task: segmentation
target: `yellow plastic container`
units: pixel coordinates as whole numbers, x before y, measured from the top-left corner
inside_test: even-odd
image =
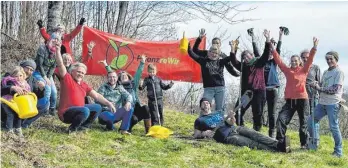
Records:
[[[145,135],[147,136],[151,136],[156,138],[163,139],[168,138],[172,133],[173,135],[173,131],[172,131],[167,128],[157,125],[153,126],[149,129],[149,132]]]
[[[15,103],[13,99],[9,101],[3,98],[0,98],[1,102],[2,103],[6,104],[8,106],[18,114],[19,112],[18,105],[17,107],[16,101]]]
[[[17,113],[19,118],[24,119],[33,117],[37,115],[38,114],[37,103],[37,98],[35,94],[34,93],[30,93],[26,95],[19,95],[15,94],[13,99],[16,104],[17,104],[18,108],[19,109]]]
[[[182,54],[186,54],[187,52],[189,41],[185,36],[185,31],[183,34],[183,37],[180,41],[180,51]]]

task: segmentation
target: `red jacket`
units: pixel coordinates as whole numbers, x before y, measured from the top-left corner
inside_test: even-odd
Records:
[[[81,30],[82,29],[82,25],[78,25],[70,34],[64,34],[63,37],[62,44],[65,48],[66,49],[66,53],[69,53],[71,56],[72,54],[70,46],[70,43],[72,39],[76,37]],[[47,32],[45,28],[46,27],[44,27],[40,29],[40,32],[42,36],[45,40],[49,40],[50,39],[50,35]]]
[[[306,89],[306,81],[307,75],[311,66],[313,62],[314,56],[316,52],[316,48],[312,48],[310,52],[309,57],[307,61],[304,65],[303,67],[291,68],[284,64],[276,50],[273,50],[273,54],[274,60],[284,74],[286,78],[285,97],[285,99],[308,99],[308,95]]]

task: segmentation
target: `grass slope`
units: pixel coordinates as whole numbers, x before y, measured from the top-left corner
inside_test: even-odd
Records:
[[[172,111],[166,111],[165,116],[166,121],[165,125],[174,131],[175,135],[170,138],[165,140],[161,140],[143,136],[144,134],[143,123],[141,122],[134,128],[132,136],[124,136],[114,132],[105,132],[101,126],[94,124],[92,129],[86,132],[81,132],[69,135],[65,133],[67,126],[61,122],[56,118],[43,118],[34,124],[32,128],[25,130],[24,134],[26,138],[25,142],[21,142],[15,139],[8,138],[5,132],[1,131],[1,166],[4,167],[114,167],[275,167],[273,168],[284,167],[288,168],[311,167],[348,167],[347,147],[348,141],[344,140],[344,153],[346,154],[342,159],[335,158],[330,155],[333,150],[334,145],[331,136],[321,136],[321,145],[319,151],[315,152],[311,151],[300,150],[298,132],[289,130],[288,134],[291,138],[293,151],[291,154],[275,153],[258,150],[252,150],[246,147],[238,147],[230,145],[219,144],[212,140],[207,140],[197,141],[173,137],[180,136],[188,136],[192,134],[193,130],[193,123],[197,116],[189,115]],[[267,131],[264,127],[264,133]]]

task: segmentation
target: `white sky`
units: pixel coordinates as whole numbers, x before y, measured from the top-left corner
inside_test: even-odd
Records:
[[[254,27],[255,31],[260,32],[266,28],[271,30],[271,36],[278,40],[279,25],[288,27],[291,35],[283,37],[283,42],[282,49],[290,52],[293,54],[299,54],[299,52],[305,48],[309,49],[313,46],[312,41],[313,35],[320,39],[317,54],[313,62],[321,67],[322,72],[328,68],[325,59],[325,53],[331,50],[336,50],[339,54],[339,65],[346,75],[345,82],[346,87],[348,84],[348,11],[348,2],[243,2],[241,8],[256,7],[258,8],[254,10],[246,13],[241,13],[237,19],[248,18],[260,19],[260,20],[233,25],[229,25],[225,23],[215,24],[210,23],[200,20],[195,20],[191,21],[187,24],[179,24],[178,37],[182,37],[182,32],[185,31],[187,37],[197,37],[199,29],[206,28],[208,48],[213,35],[217,30],[219,25],[223,28],[229,28],[229,33],[232,34],[231,39],[235,39],[240,34],[241,38],[247,42],[248,36],[246,32],[248,28]],[[228,53],[230,49],[227,41],[224,41],[222,45],[223,52]],[[225,75],[225,77],[229,82],[237,80],[229,75]]]

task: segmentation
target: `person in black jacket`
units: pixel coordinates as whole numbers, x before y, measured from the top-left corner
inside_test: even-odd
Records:
[[[173,81],[171,81],[169,85],[164,84],[162,80],[158,77],[156,76],[157,70],[156,66],[153,64],[149,64],[148,67],[148,72],[149,76],[144,79],[144,81],[140,81],[139,90],[143,90],[145,87],[147,88],[148,106],[150,110],[151,120],[152,124],[150,125],[163,125],[164,121],[163,114],[163,96],[162,89],[166,90],[170,89],[173,85]]]
[[[270,55],[269,58],[264,67],[264,75],[266,87],[266,99],[265,103],[267,102],[268,113],[269,135],[270,137],[275,138],[276,134],[276,127],[275,129],[276,121],[276,107],[278,99],[278,89],[280,85],[278,77],[277,66],[277,65],[273,59],[273,55]],[[252,37],[252,44],[255,57],[260,57],[261,55],[258,48],[255,40],[255,36],[252,29],[250,30],[252,31],[248,31],[250,36]],[[281,50],[282,38],[284,33],[284,29],[280,29],[279,34],[279,38],[276,49],[279,54],[280,54]],[[276,43],[272,37],[271,41],[274,45]],[[270,54],[272,54],[271,51]]]
[[[213,97],[215,100],[215,105],[216,103],[215,110],[218,111],[224,111],[225,109],[224,95],[225,91],[225,85],[224,78],[222,78],[220,84],[210,86],[204,85],[204,92],[203,97],[205,97],[209,99],[209,101],[212,101]],[[207,50],[199,50],[199,46],[202,40],[202,38],[206,36],[205,31],[205,29],[201,29],[199,32],[199,36],[196,40],[194,45],[192,49],[194,53],[198,55],[200,57],[208,58],[209,51]],[[225,53],[221,52],[221,40],[216,37],[212,39],[212,45],[217,45],[219,50],[219,59],[223,59],[227,57],[228,57]],[[230,61],[225,66],[227,71],[233,76],[238,77],[239,73],[235,70]],[[201,69],[202,77],[203,75],[203,69]],[[213,91],[217,89],[219,93]],[[223,72],[223,68],[221,72],[222,74]],[[221,93],[223,94],[218,94]]]
[[[235,54],[232,58],[232,64],[237,70],[242,71],[242,81],[241,90],[242,96],[245,91],[249,90],[253,91],[253,99],[248,105],[241,109],[241,113],[240,122],[238,116],[238,112],[236,115],[237,120],[241,127],[244,125],[243,117],[247,109],[252,105],[253,121],[253,129],[259,132],[262,126],[262,121],[261,121],[264,104],[266,93],[266,89],[264,73],[264,67],[269,59],[270,51],[270,33],[268,30],[264,30],[264,35],[266,38],[265,48],[262,57],[255,57],[252,51],[246,50],[241,53],[241,56],[243,60],[243,64],[235,58]]]

